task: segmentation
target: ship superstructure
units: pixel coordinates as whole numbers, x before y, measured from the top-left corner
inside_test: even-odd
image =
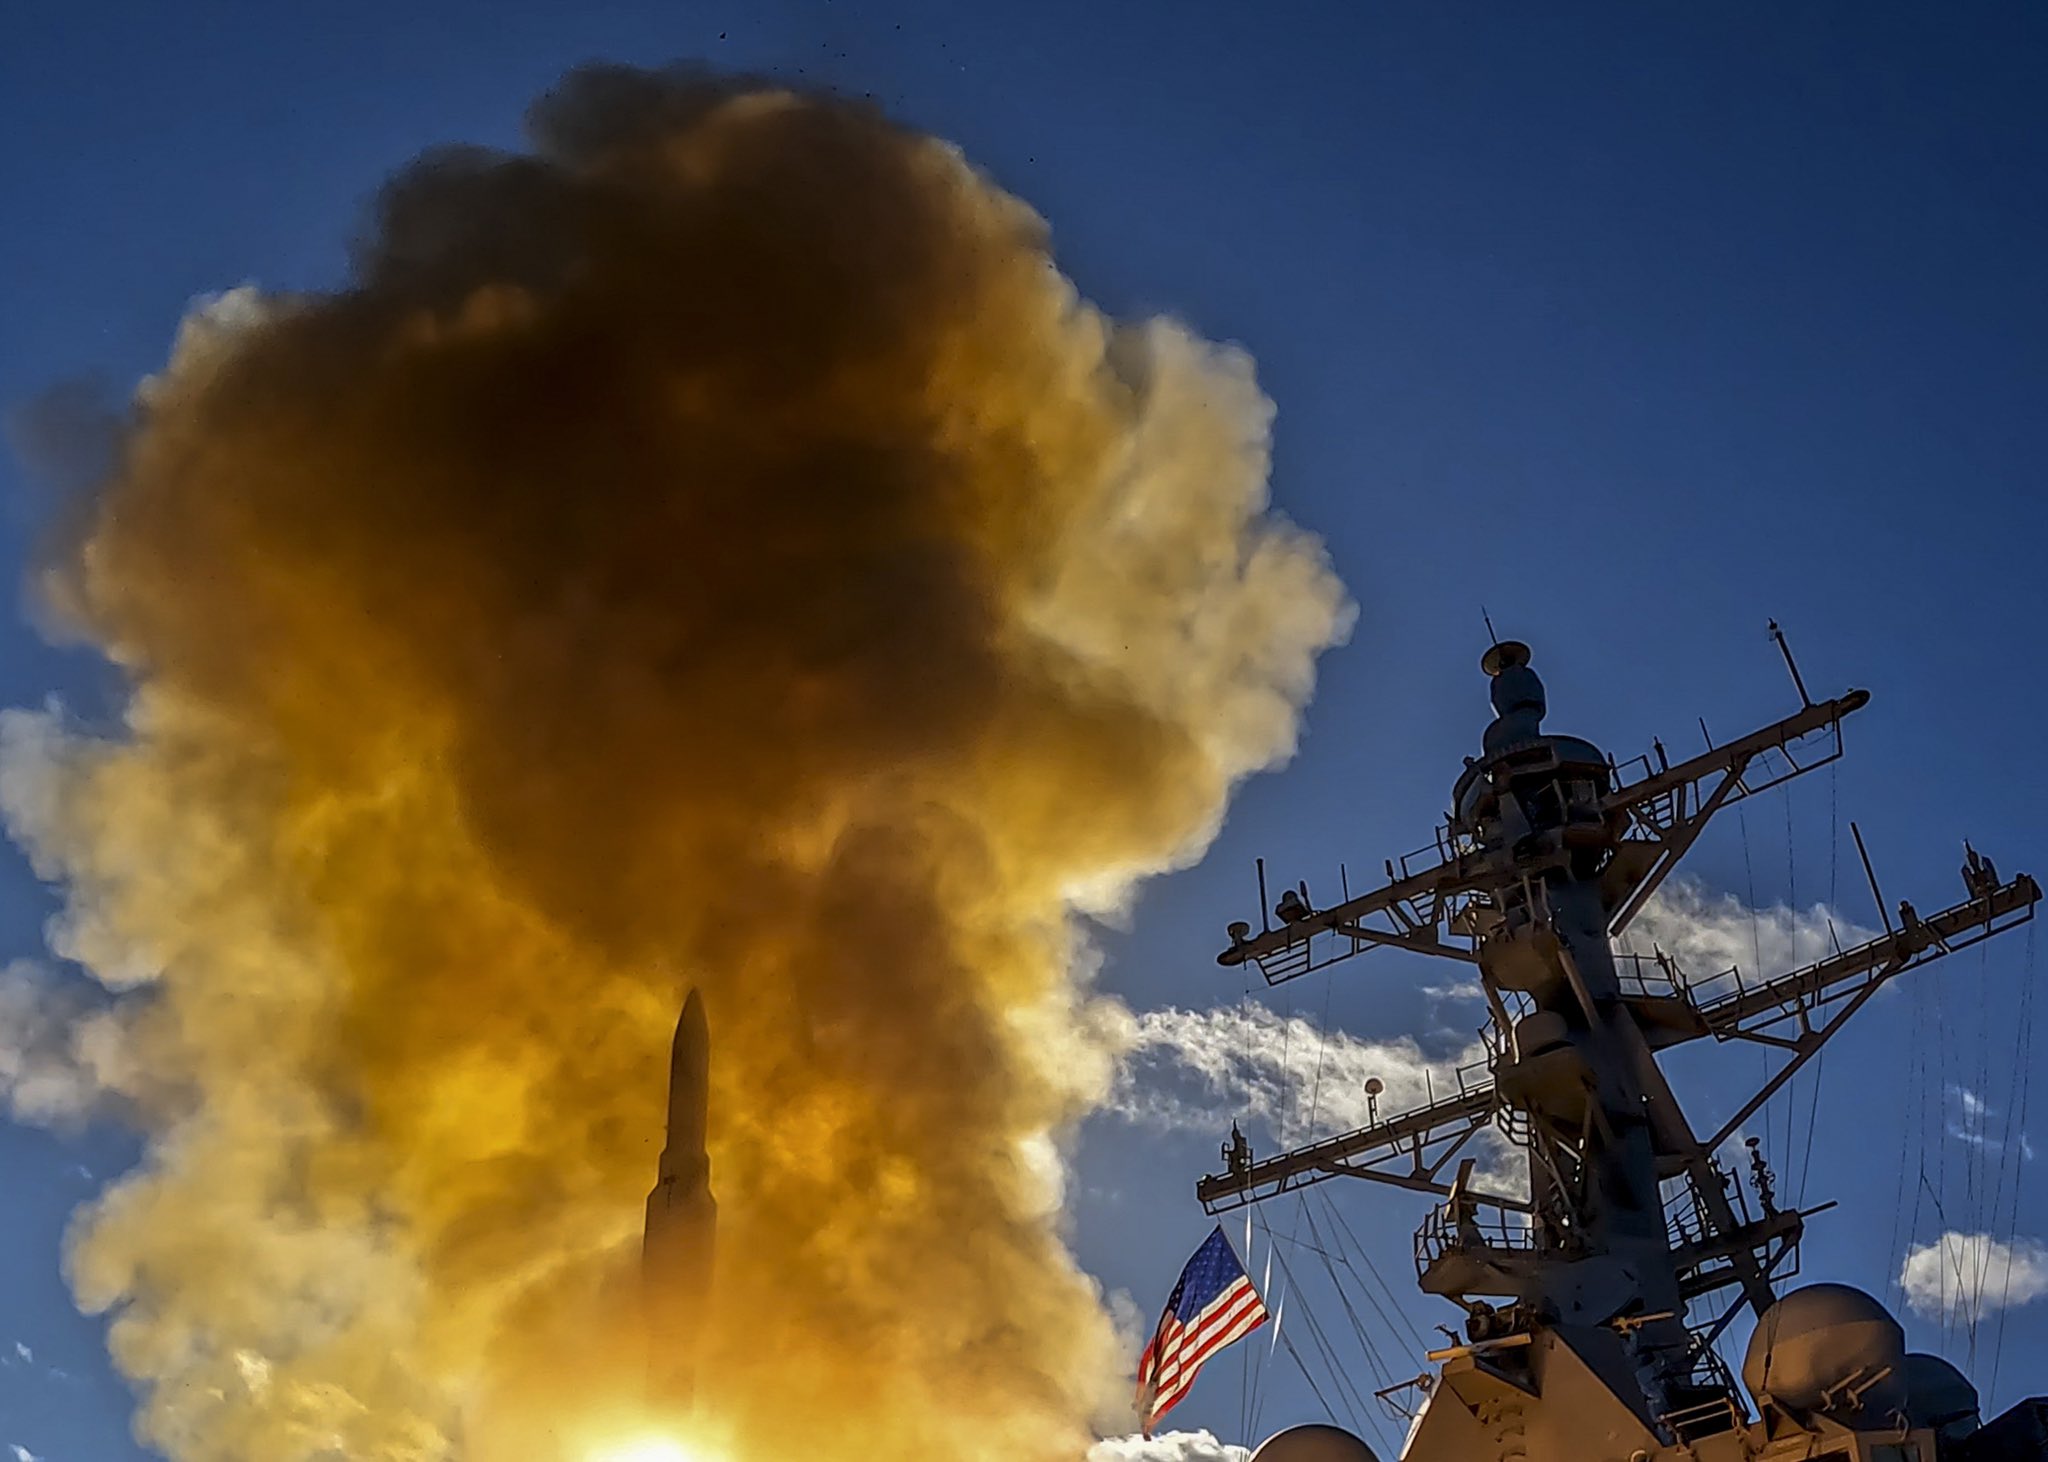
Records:
[[[1774,724],[1675,764],[1662,748],[1622,766],[1587,739],[1545,731],[1546,695],[1525,644],[1498,641],[1484,657],[1495,717],[1454,783],[1450,813],[1429,849],[1387,865],[1385,886],[1318,909],[1303,885],[1284,892],[1259,930],[1234,922],[1220,963],[1255,966],[1275,986],[1385,945],[1472,965],[1490,1009],[1485,1064],[1422,1106],[1294,1150],[1259,1157],[1239,1138],[1225,1149],[1225,1168],[1198,1183],[1199,1201],[1214,1214],[1337,1177],[1373,1179],[1437,1198],[1415,1238],[1419,1286],[1463,1309],[1465,1342],[1431,1354],[1403,1456],[1411,1462],[1579,1462],[1834,1457],[1880,1462],[1974,1462],[2048,1455],[2024,1439],[2040,1402],[1982,1429],[1946,1363],[1905,1355],[1901,1328],[1875,1299],[1843,1286],[1814,1285],[1777,1297],[1772,1282],[1794,1272],[1808,1211],[1784,1202],[1756,1149],[1736,1173],[1716,1153],[1895,976],[2030,920],[2041,890],[1970,851],[1962,900],[1925,915],[1902,901],[1879,936],[1778,976],[1684,971],[1664,956],[1618,953],[1615,944],[1717,812],[1840,757],[1843,720],[1869,701],[1862,690],[1814,702],[1785,650],[1802,708]],[[1696,1132],[1666,1078],[1658,1053],[1705,1039],[1765,1049],[1777,1067],[1714,1133]],[[1527,1192],[1488,1191],[1477,1175],[1473,1141],[1491,1128],[1526,1154]],[[1714,1344],[1743,1312],[1757,1320],[1740,1387]],[[1270,1443],[1271,1455],[1337,1456],[1323,1427],[1308,1441]]]

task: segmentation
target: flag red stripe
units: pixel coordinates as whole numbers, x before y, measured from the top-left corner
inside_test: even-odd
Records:
[[[1239,1278],[1204,1310],[1185,1322],[1170,1314],[1163,1317],[1160,1326],[1148,1348],[1148,1354],[1156,1353],[1159,1358],[1170,1358],[1175,1351],[1188,1343],[1188,1338],[1206,1329],[1227,1312],[1239,1309],[1247,1297],[1256,1300],[1257,1295],[1248,1278]]]
[[[1248,1288],[1241,1294],[1237,1295],[1227,1307],[1207,1314],[1200,1321],[1168,1337],[1155,1359],[1151,1374],[1158,1380],[1167,1379],[1185,1356],[1203,1346],[1211,1336],[1234,1323],[1246,1310],[1260,1308],[1260,1302],[1255,1292]]]
[[[1240,1312],[1226,1327],[1208,1332],[1205,1338],[1187,1350],[1176,1355],[1161,1370],[1156,1382],[1158,1393],[1163,1394],[1179,1383],[1182,1389],[1191,1384],[1202,1366],[1213,1353],[1260,1326],[1268,1318],[1263,1308],[1249,1308]]]
[[[1200,1365],[1199,1361],[1187,1369],[1172,1383],[1164,1387],[1156,1394],[1145,1424],[1148,1428],[1181,1400],[1191,1388],[1199,1373]],[[1246,1318],[1235,1330],[1220,1337],[1208,1348],[1212,1351],[1219,1349],[1252,1332],[1265,1322],[1267,1316],[1261,1313]]]
[[[1224,1310],[1234,1308],[1246,1293],[1256,1297],[1256,1291],[1248,1277],[1240,1277],[1217,1296],[1207,1307],[1188,1322],[1188,1329],[1199,1329],[1213,1317]]]
[[[1241,1311],[1228,1326],[1209,1331],[1197,1345],[1178,1358],[1170,1370],[1174,1372],[1184,1369],[1190,1372],[1198,1368],[1218,1349],[1263,1323],[1267,1317],[1262,1308],[1254,1306]],[[1171,1380],[1174,1375],[1168,1374],[1161,1379]]]
[[[1242,1293],[1233,1295],[1227,1308],[1208,1314],[1179,1334],[1171,1337],[1145,1373],[1161,1386],[1175,1375],[1193,1353],[1195,1365],[1208,1353],[1210,1338],[1232,1327],[1242,1315],[1249,1311],[1263,1312],[1263,1307],[1255,1290],[1245,1280]]]

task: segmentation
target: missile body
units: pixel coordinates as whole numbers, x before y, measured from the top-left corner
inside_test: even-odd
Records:
[[[700,995],[693,989],[686,999],[675,1034],[671,1060],[666,1144],[660,1158],[657,1182],[648,1196],[643,1244],[642,1286],[647,1325],[649,1402],[660,1411],[681,1413],[692,1404],[705,1309],[709,1298],[717,1209],[710,1189],[707,1144],[709,1033]]]

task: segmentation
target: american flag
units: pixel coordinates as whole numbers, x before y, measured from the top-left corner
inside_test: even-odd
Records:
[[[1185,1396],[1204,1362],[1219,1349],[1259,1328],[1268,1318],[1267,1310],[1219,1225],[1188,1261],[1138,1364],[1137,1410],[1143,1435],[1149,1437],[1156,1422]]]

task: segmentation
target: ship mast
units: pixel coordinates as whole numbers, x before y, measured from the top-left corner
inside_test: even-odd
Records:
[[[1274,986],[1385,945],[1474,964],[1488,1002],[1487,1059],[1421,1108],[1380,1118],[1363,1128],[1260,1159],[1240,1142],[1196,1193],[1215,1214],[1337,1176],[1370,1179],[1442,1198],[1415,1240],[1420,1287],[1462,1306],[1474,1344],[1497,1344],[1540,1327],[1596,1328],[1615,1338],[1610,1359],[1646,1419],[1660,1424],[1726,1389],[1711,1344],[1737,1313],[1771,1305],[1771,1281],[1791,1268],[1809,1211],[1783,1206],[1753,1145],[1748,1194],[1714,1153],[1891,978],[2030,919],[2041,890],[2027,874],[2006,881],[1972,851],[1963,901],[1924,917],[1903,902],[1882,936],[1778,976],[1681,971],[1665,957],[1618,954],[1613,945],[1718,811],[1839,758],[1843,720],[1869,701],[1862,690],[1814,703],[1785,651],[1803,707],[1773,724],[1674,765],[1662,749],[1621,767],[1590,741],[1543,731],[1547,697],[1524,644],[1496,642],[1484,657],[1495,717],[1453,788],[1452,808],[1432,847],[1386,866],[1385,886],[1318,910],[1303,886],[1284,893],[1260,932],[1233,923],[1222,965],[1254,964]],[[1660,1050],[1707,1037],[1758,1044],[1780,1057],[1776,1070],[1717,1132],[1701,1137],[1688,1120],[1656,1060]],[[1527,1197],[1482,1191],[1466,1148],[1489,1125],[1527,1152]],[[1726,1288],[1740,1293],[1708,1323],[1687,1323],[1693,1303]]]

